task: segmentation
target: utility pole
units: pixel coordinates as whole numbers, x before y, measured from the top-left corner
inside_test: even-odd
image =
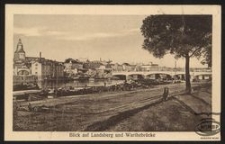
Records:
[[[175,75],[177,70],[177,68],[176,70],[177,66],[177,60],[175,60]]]

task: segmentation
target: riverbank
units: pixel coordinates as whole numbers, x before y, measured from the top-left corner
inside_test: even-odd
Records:
[[[109,131],[107,130],[116,131],[124,131],[129,130],[129,124],[132,125],[132,121],[127,121],[127,128],[122,129],[114,128],[119,124],[124,122],[124,120],[132,120],[132,116],[134,116],[139,113],[149,108],[152,108],[147,115],[151,115],[152,111],[157,110],[153,106],[157,107],[162,105],[161,100],[164,85],[153,89],[148,89],[133,91],[109,92],[97,94],[80,95],[74,96],[62,97],[54,99],[49,99],[38,101],[30,102],[32,106],[39,106],[44,105],[51,109],[48,111],[35,112],[27,111],[16,111],[16,105],[28,106],[29,102],[14,102],[14,114],[13,129],[16,131]],[[170,88],[170,93],[178,94],[184,90],[184,84],[171,84],[166,86]],[[163,108],[168,111],[170,110],[173,111],[173,105],[177,106],[178,111],[181,108],[178,102],[174,103],[173,101],[169,100],[163,104]],[[162,108],[159,114],[161,116],[165,115]],[[194,119],[198,120],[198,118],[194,118],[193,115],[190,115],[190,119]],[[138,116],[136,123],[142,118]],[[144,131],[140,127],[139,131]],[[142,116],[143,120],[146,117]],[[190,127],[188,124],[186,128]],[[139,123],[143,123],[141,120]],[[186,113],[191,113],[187,111]],[[185,118],[180,118],[185,120]],[[157,111],[154,112],[158,113]]]
[[[48,97],[54,98],[67,96],[76,95],[81,95],[106,92],[112,91],[116,92],[125,91],[131,91],[141,89],[146,89],[153,88],[159,85],[171,84],[171,82],[164,81],[160,82],[155,81],[151,80],[141,80],[135,81],[131,80],[127,81],[122,81],[118,80],[120,81],[111,81],[105,82],[105,80],[102,86],[102,82],[86,85],[82,87],[76,86],[76,84],[74,84],[67,86],[65,85],[62,87],[48,89],[46,88],[40,90],[42,91],[35,93],[34,92],[30,93],[29,91],[22,91],[25,93],[21,93],[21,91],[15,91],[13,92],[13,96],[15,100],[21,100],[23,99],[29,101],[44,99]]]

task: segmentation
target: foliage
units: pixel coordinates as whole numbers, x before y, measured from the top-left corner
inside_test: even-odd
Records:
[[[161,58],[167,53],[174,54],[178,58],[187,56],[187,55],[191,57],[194,56],[198,58],[200,57],[202,52],[204,51],[207,46],[211,44],[212,22],[212,17],[209,15],[155,15],[149,16],[143,20],[143,24],[141,28],[142,33],[145,39],[144,40],[143,48],[147,50],[151,53],[156,57]]]
[[[78,63],[80,61],[76,59],[76,60],[72,58],[67,58],[67,60],[66,58],[64,62],[66,63],[70,63],[70,62],[74,63]]]
[[[211,59],[212,27],[212,15],[153,15],[149,16],[143,20],[143,24],[141,28],[141,31],[144,37],[143,48],[148,51],[154,56],[158,58],[162,58],[165,54],[171,54],[175,55],[175,58],[179,58],[183,57],[186,61],[185,67],[186,75],[186,88],[190,93],[191,89],[190,79],[189,66],[189,62],[191,57],[195,57],[199,59],[200,57],[204,57],[206,63],[211,63]]]

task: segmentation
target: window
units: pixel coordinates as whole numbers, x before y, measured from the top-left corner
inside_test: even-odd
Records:
[[[36,75],[39,73],[35,72]]]

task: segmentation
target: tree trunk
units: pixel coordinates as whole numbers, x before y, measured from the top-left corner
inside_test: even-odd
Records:
[[[191,89],[190,76],[190,72],[189,68],[190,58],[188,54],[185,59],[186,59],[185,67],[186,81],[186,91],[189,95],[191,93]]]

